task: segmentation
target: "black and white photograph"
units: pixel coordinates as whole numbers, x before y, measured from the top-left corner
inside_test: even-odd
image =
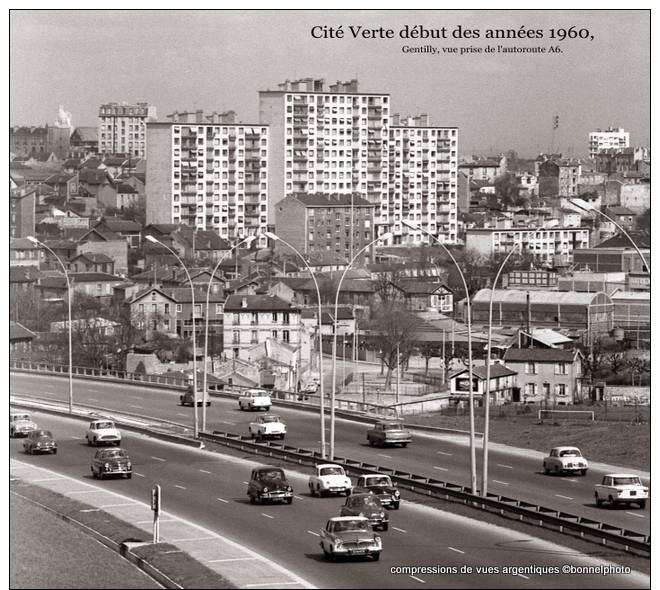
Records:
[[[651,9],[179,9],[8,9],[9,221],[9,301],[8,588],[442,589],[457,588],[651,589],[651,55]]]

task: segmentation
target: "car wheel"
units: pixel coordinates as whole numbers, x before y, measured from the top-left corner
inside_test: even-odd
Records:
[[[389,527],[389,523],[383,523],[381,527],[383,531],[388,531]]]
[[[127,479],[132,479],[132,473],[128,473],[127,475]]]
[[[92,467],[91,470],[93,479],[97,479],[97,474]]]
[[[408,444],[409,443],[403,443],[401,444],[402,448],[406,448]]]
[[[582,476],[586,476],[587,472],[587,469],[583,469],[582,468],[581,473]]]
[[[98,477],[100,480],[104,480],[104,476],[105,477],[103,472],[99,470]]]
[[[291,498],[286,498],[286,503],[290,505],[291,503],[292,505],[293,500],[292,496]]]
[[[598,494],[596,492],[595,497],[596,504],[599,508],[600,507],[603,505],[603,500],[599,498]]]
[[[55,449],[51,452],[54,454],[57,454],[57,449]]]
[[[323,544],[321,544],[321,545],[323,552],[324,556],[326,559],[331,558],[331,555],[327,550]]]
[[[554,469],[554,473],[555,475],[559,475],[560,474],[560,470],[558,466],[555,466]]]
[[[393,503],[393,509],[398,510],[399,510],[400,506],[400,502],[398,501],[397,501]]]
[[[250,495],[249,496],[250,502],[251,504],[255,504],[256,502],[256,498],[254,496]]]
[[[642,500],[638,502],[640,509],[645,509],[646,507],[646,500]]]
[[[346,489],[345,492],[345,496],[347,497],[351,495],[351,489]]]
[[[310,482],[309,484],[308,482],[309,492],[310,490],[310,495],[313,496],[315,495],[315,492],[313,484]]]
[[[380,557],[380,553],[376,553],[372,554],[373,561],[379,561]]]
[[[372,439],[368,439],[368,444],[373,447],[374,445],[374,441]]]
[[[550,470],[544,462],[543,467],[544,473],[549,476]]]
[[[613,498],[610,494],[608,497],[608,501],[611,507],[615,507],[619,505],[618,504]]]
[[[88,446],[91,446],[92,445],[91,441],[87,436],[86,438]]]

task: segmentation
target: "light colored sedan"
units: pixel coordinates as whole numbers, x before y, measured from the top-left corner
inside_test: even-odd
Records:
[[[552,474],[559,475],[565,473],[586,475],[588,468],[588,462],[582,455],[581,451],[576,447],[563,446],[553,448],[548,456],[543,459],[543,467],[545,474]]]
[[[361,556],[370,557],[375,561],[379,560],[382,549],[382,542],[381,537],[372,531],[367,518],[358,516],[349,517],[335,517],[328,520],[325,528],[320,531],[320,544],[325,556],[333,560],[342,557]]]

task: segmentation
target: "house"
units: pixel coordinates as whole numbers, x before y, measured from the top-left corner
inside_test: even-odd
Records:
[[[213,230],[199,230],[184,226],[180,226],[175,231],[170,234],[173,249],[179,253],[183,258],[208,260],[216,262],[230,250],[231,244],[226,240],[222,238]]]
[[[114,217],[102,217],[93,227],[98,230],[103,231],[109,234],[115,234],[126,239],[129,248],[138,248],[140,245],[142,228],[140,224],[134,221],[122,219]]]
[[[73,240],[61,239],[55,239],[53,240],[45,240],[44,243],[56,256],[60,258],[63,262],[73,257],[77,252],[77,244]],[[42,266],[44,269],[61,270],[61,266],[54,256],[48,250],[44,249],[43,256],[43,262]]]
[[[26,238],[10,238],[9,254],[10,256],[10,266],[32,266],[38,269],[43,258],[42,249],[39,245],[32,242]]]
[[[113,288],[116,283],[122,282],[121,277],[101,272],[71,272],[69,275],[71,283],[71,287],[74,293],[78,293],[108,301],[113,297],[114,292]]]
[[[224,347],[228,356],[244,358],[245,352],[256,344],[263,343],[266,339],[271,338],[296,347],[300,344],[302,325],[300,319],[300,310],[289,303],[276,297],[265,295],[232,295],[227,298],[224,307],[225,316],[224,335]]]
[[[424,281],[414,280],[405,280],[390,284],[402,295],[406,308],[410,311],[416,311],[433,310],[443,313],[453,313],[453,293],[446,285]]]
[[[566,350],[558,348],[537,347],[531,348],[509,348],[504,355],[504,361],[506,365],[516,372],[515,382],[520,399],[516,400],[526,403],[537,403],[547,405],[569,405],[582,400],[581,383],[582,376],[581,353],[577,350]]]
[[[88,252],[105,254],[114,260],[115,264],[115,271],[119,273],[126,273],[128,269],[128,242],[127,238],[120,235],[103,227],[93,227],[77,238],[78,248],[78,253]]]
[[[35,267],[29,266],[10,266],[9,273],[10,299],[14,299],[21,296],[26,293],[30,292],[37,282],[40,272]]]
[[[10,321],[9,324],[9,336],[10,354],[31,352],[32,341],[37,335],[18,322]]]
[[[63,198],[68,201],[71,198],[78,195],[78,175],[61,172],[49,176],[43,183],[51,187],[52,187],[56,195]]]
[[[99,192],[101,188],[110,184],[111,180],[106,171],[101,169],[91,167],[86,164],[88,163],[84,163],[78,173],[79,196],[90,198],[97,198]]]
[[[507,162],[505,156],[501,155],[496,157],[484,158],[478,158],[473,161],[459,164],[458,169],[467,177],[468,182],[477,181],[485,181],[491,183],[497,178],[503,175],[506,171],[506,166]]]
[[[490,365],[490,396],[493,404],[498,405],[503,403],[520,401],[516,395],[514,378],[517,374],[515,370],[502,364],[496,363]],[[450,376],[450,391],[451,397],[458,401],[468,401],[470,388],[469,369],[465,368]],[[472,369],[473,379],[472,391],[475,403],[479,405],[483,405],[483,397],[486,391],[487,366],[477,366]]]
[[[106,208],[112,208],[121,210],[140,205],[140,196],[137,190],[129,184],[122,182],[113,182],[113,183],[102,186],[97,195],[99,206]]]
[[[103,164],[107,172],[112,178],[116,178],[122,174],[124,170],[128,165],[128,159],[122,156],[106,156],[103,160]]]
[[[36,205],[37,199],[35,189],[29,189],[25,190],[18,189],[11,190],[9,198],[10,202],[10,238],[25,238],[35,233],[36,213]]]
[[[94,272],[110,274],[114,274],[114,260],[108,256],[102,253],[88,253],[79,254],[71,259],[68,264],[69,269],[74,272]]]
[[[93,318],[84,318],[72,320],[71,327],[74,333],[88,330],[92,330],[100,336],[109,337],[114,335],[122,324],[100,317]],[[68,332],[69,328],[69,321],[50,322],[50,333],[57,333]]]
[[[135,318],[137,323],[140,328],[146,330],[147,339],[155,331],[173,335],[177,335],[176,324],[176,300],[162,289],[155,287],[149,287],[138,292],[134,295],[130,302],[131,317]]]
[[[351,336],[355,333],[357,323],[353,311],[350,307],[342,306],[338,306],[337,311],[337,333],[338,337]],[[334,335],[335,321],[335,313],[334,306],[330,307],[325,306],[322,310],[321,317],[321,331],[324,339],[330,338]],[[318,310],[317,305],[309,308],[305,308],[301,310],[301,321],[308,331],[315,338],[319,338],[315,335],[318,329]],[[314,339],[315,345],[317,341]]]
[[[98,129],[95,125],[94,127],[76,127],[70,137],[70,153],[72,157],[79,158],[86,158],[98,154]]]

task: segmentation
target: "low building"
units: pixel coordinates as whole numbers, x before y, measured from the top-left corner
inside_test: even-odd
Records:
[[[32,341],[37,335],[18,322],[10,321],[9,332],[9,336],[10,354],[23,353],[28,353],[31,351]]]
[[[490,390],[491,403],[498,405],[503,403],[520,401],[514,394],[514,379],[517,373],[513,369],[498,363],[490,365]],[[450,376],[450,394],[455,400],[464,401],[469,399],[470,386],[469,369],[465,368]],[[472,369],[473,379],[472,389],[475,402],[479,406],[483,405],[483,397],[486,391],[487,366],[477,366]]]
[[[35,235],[35,221],[36,219],[35,208],[37,200],[37,192],[35,188],[23,190],[19,189],[10,191],[10,238],[24,238]]]
[[[650,343],[651,317],[651,292],[635,292],[620,290],[610,295],[614,306],[614,316],[613,320],[615,328],[622,328],[626,338],[639,344],[646,342]]]
[[[412,311],[420,311],[433,310],[442,313],[447,313],[451,314],[453,311],[453,293],[446,285],[439,283],[433,283],[425,281],[400,281],[392,284],[395,289],[400,292],[407,310]]]
[[[42,248],[37,244],[35,244],[26,238],[10,238],[9,255],[10,253],[10,266],[31,266],[39,268],[42,257]]]
[[[105,254],[99,253],[82,253],[72,258],[68,264],[70,270],[74,272],[86,272],[104,273],[114,275],[114,260]]]
[[[526,403],[538,403],[546,406],[555,405],[568,405],[582,400],[581,384],[582,372],[581,355],[578,350],[566,350],[555,348],[536,347],[534,348],[509,348],[504,355],[504,361],[506,365],[516,372],[515,383],[518,390],[519,401]]]

